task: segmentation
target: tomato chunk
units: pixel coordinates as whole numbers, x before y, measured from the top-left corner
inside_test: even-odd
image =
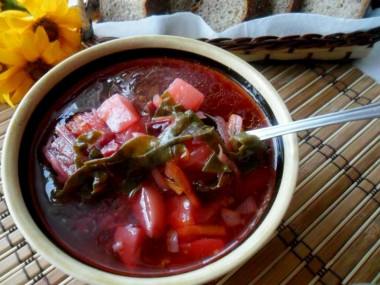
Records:
[[[112,131],[117,133],[121,132],[125,130],[130,126],[139,120],[140,116],[133,105],[129,101],[119,94],[115,94],[103,102],[96,112],[99,117],[105,122]]]
[[[218,238],[204,238],[189,243],[181,244],[180,248],[189,256],[195,259],[196,258],[198,259],[208,257],[214,255],[218,253],[224,248],[225,244],[223,240]]]
[[[147,236],[154,238],[160,237],[164,232],[166,225],[166,213],[163,195],[155,186],[146,184],[142,188],[137,194],[133,206],[133,212]]]
[[[147,134],[146,133],[145,124],[148,119],[147,117],[142,117],[141,119],[134,123],[124,130],[116,134],[115,139],[116,142],[120,144],[122,144],[134,137],[134,134],[139,133]]]
[[[46,158],[50,163],[52,167],[57,174],[57,178],[59,182],[63,183],[75,172],[76,168],[74,163],[75,157],[75,153],[72,146],[73,142],[75,138],[74,134],[70,131],[64,126],[60,126],[56,128],[57,138],[50,138],[47,144],[43,149],[43,152]]]
[[[195,223],[194,220],[196,209],[191,203],[189,199],[184,195],[179,196],[175,196],[171,197],[167,200],[166,205],[168,213],[168,220],[171,227],[176,228],[188,225],[192,225]]]
[[[118,254],[120,258],[126,267],[133,267],[137,263],[139,259],[141,246],[143,242],[145,236],[143,231],[141,228],[131,225],[127,225],[125,226],[117,227],[114,236],[114,242],[112,247],[114,251]]]
[[[113,139],[114,135],[105,123],[97,116],[96,111],[91,112],[87,112],[79,113],[75,114],[71,120],[66,124],[67,128],[73,132],[77,136],[87,133],[91,131],[100,131],[103,133],[101,137],[98,142],[99,146],[103,146]]]
[[[195,222],[198,224],[207,224],[209,223],[219,215],[221,209],[226,207],[229,208],[234,202],[234,198],[231,196],[227,195],[218,198],[207,204],[207,205],[203,206],[202,211],[197,211],[195,217]]]
[[[167,90],[176,102],[180,104],[187,110],[191,110],[195,111],[199,109],[200,105],[204,102],[204,96],[201,92],[191,85],[185,81],[177,77],[170,85]]]
[[[152,99],[153,103],[156,108],[159,108],[162,102],[162,100],[159,94],[155,94]]]
[[[190,140],[185,142],[185,145],[189,153],[189,155],[184,159],[179,160],[179,166],[183,168],[187,168],[191,170],[197,171],[201,171],[209,158],[212,154],[213,153],[206,143],[199,141],[194,142],[194,140]]]
[[[221,208],[221,216],[224,222],[227,227],[234,227],[243,223],[243,219],[241,218],[240,213],[237,212],[227,208],[223,208],[222,210]]]
[[[120,147],[120,145],[119,144],[114,141],[116,140],[112,140],[106,144],[101,150],[102,155],[105,157],[107,157],[111,155],[117,151]]]
[[[171,229],[167,233],[167,238],[166,242],[167,244],[167,248],[168,252],[174,253],[179,252],[178,234],[176,231]]]
[[[263,191],[268,187],[274,183],[273,176],[274,178],[274,170],[271,168],[260,168],[254,170],[250,172],[248,176],[244,177],[244,183],[241,187],[237,194],[240,199],[244,199],[247,198],[253,194],[251,193],[258,193],[261,191]]]

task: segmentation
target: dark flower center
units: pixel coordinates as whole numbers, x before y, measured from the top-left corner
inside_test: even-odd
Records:
[[[26,66],[25,70],[34,81],[36,81],[42,77],[47,71],[51,69],[52,66],[47,64],[40,59],[37,60],[33,62],[28,62],[28,64]]]
[[[59,35],[59,28],[57,24],[53,21],[47,18],[40,18],[33,26],[33,30],[36,31],[39,26],[43,27],[47,34],[50,42],[52,42],[58,39]]]
[[[7,66],[3,64],[0,62],[0,74],[6,71],[7,70]]]

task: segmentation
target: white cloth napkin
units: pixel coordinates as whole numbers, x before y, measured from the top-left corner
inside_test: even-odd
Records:
[[[239,24],[222,32],[217,33],[206,24],[200,16],[187,12],[169,15],[151,16],[144,19],[135,21],[113,22],[98,23],[94,24],[94,31],[97,36],[108,36],[121,38],[139,35],[173,35],[194,38],[207,38],[211,39],[220,37],[235,38],[244,37],[277,36],[300,35],[313,33],[325,35],[336,33],[348,33],[358,31],[363,31],[380,26],[380,16],[360,19],[342,19],[321,15],[300,13],[284,14],[275,15],[249,21]],[[380,42],[378,42],[366,58],[354,61],[354,64],[366,74],[380,82]]]

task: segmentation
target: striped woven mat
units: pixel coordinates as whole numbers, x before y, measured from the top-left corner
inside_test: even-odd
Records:
[[[380,195],[379,191],[380,171],[380,120],[367,120],[336,125],[298,133],[300,152],[300,165],[298,182],[292,203],[282,223],[264,248],[243,266],[210,284],[338,284],[372,282],[380,284]],[[379,101],[380,97],[380,86],[349,63],[315,63],[254,64],[271,82],[283,98],[295,120],[319,114],[331,112]],[[7,208],[4,196],[0,193],[0,284],[84,284],[52,266],[32,248],[19,232]],[[0,150],[6,129],[14,110],[0,105]]]

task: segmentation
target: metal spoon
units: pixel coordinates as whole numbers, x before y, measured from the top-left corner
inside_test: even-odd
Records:
[[[303,130],[325,126],[340,123],[346,122],[380,117],[380,103],[374,103],[363,106],[351,109],[345,111],[341,111],[313,117],[296,121],[281,125],[274,126],[251,130],[247,131],[248,134],[257,136],[260,140],[264,140],[270,138]]]

